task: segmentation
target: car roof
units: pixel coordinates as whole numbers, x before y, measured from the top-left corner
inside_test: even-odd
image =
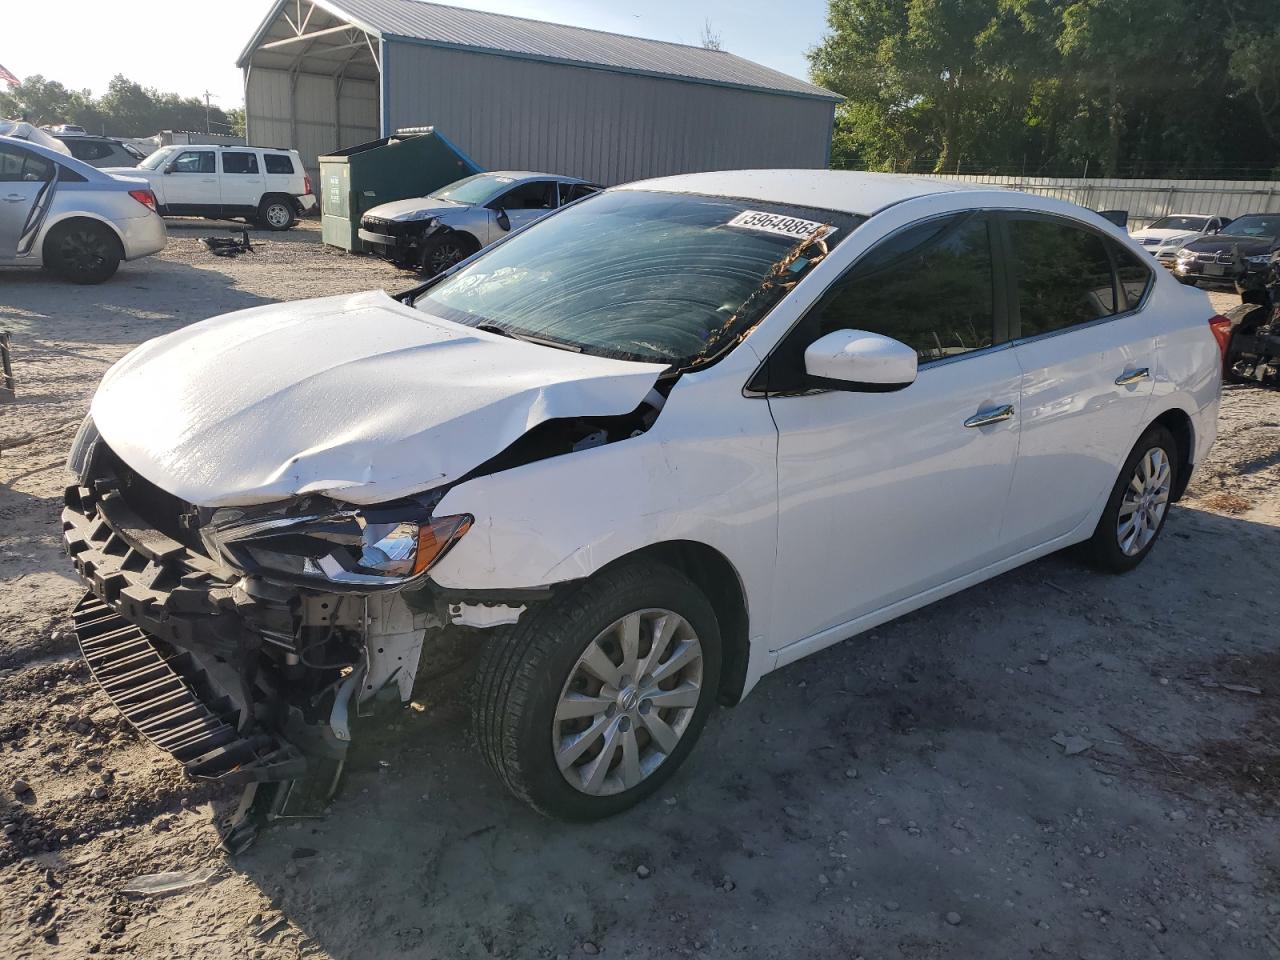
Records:
[[[542,172],[528,171],[495,170],[493,171],[481,171],[478,175],[484,175],[509,178],[513,180],[544,179],[552,179],[560,181],[576,183],[588,183],[588,181],[569,176]]]
[[[110,175],[104,174],[99,170],[69,154],[58,151],[28,140],[0,135],[0,144],[10,144],[30,151],[50,160],[57,162],[90,180],[115,179]]]
[[[644,190],[711,195],[811,207],[867,216],[895,203],[928,195],[984,189],[967,184],[917,176],[849,171],[803,169],[773,169],[696,173],[633,182],[612,189]]]

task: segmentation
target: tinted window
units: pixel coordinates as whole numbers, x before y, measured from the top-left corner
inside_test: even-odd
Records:
[[[20,149],[0,145],[0,182],[43,182],[52,178],[53,163],[37,155]]]
[[[555,207],[555,189],[556,185],[554,181],[535,181],[520,185],[502,195],[489,204],[493,207],[500,207],[506,210],[549,209]]]
[[[1122,309],[1133,309],[1138,306],[1153,281],[1154,277],[1150,264],[1138,253],[1119,243],[1108,240],[1107,245],[1111,250],[1121,290],[1125,303]]]
[[[97,141],[79,140],[73,138],[64,141],[73,156],[87,162],[108,157],[112,152],[110,145]]]
[[[289,155],[264,153],[265,170],[269,174],[291,174],[295,173],[291,157]]]
[[[1016,219],[1009,222],[1013,262],[1018,284],[1018,303],[1021,321],[1020,337],[1029,337],[1060,330],[1108,316],[1116,312],[1115,295],[1110,261],[1102,238],[1097,234],[1057,221],[1037,219]]]
[[[597,192],[597,188],[593,186],[585,184],[581,184],[559,183],[560,204],[564,205],[591,194]]]
[[[213,151],[184,151],[177,156],[172,165],[175,173],[187,173],[212,174],[216,172],[214,155]]]
[[[223,172],[229,174],[258,174],[257,158],[255,154],[246,152],[222,152]]]
[[[929,221],[901,231],[871,250],[814,306],[806,320],[809,325],[803,346],[838,329],[856,329],[879,333],[914,347],[923,363],[991,346],[994,341],[993,271],[988,222],[984,218],[960,216]]]

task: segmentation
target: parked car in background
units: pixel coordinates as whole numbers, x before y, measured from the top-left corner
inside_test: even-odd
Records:
[[[135,168],[105,168],[112,172],[145,178],[155,193],[161,214],[168,216],[197,216],[209,218],[242,218],[270,230],[287,230],[295,224],[297,217],[314,208],[317,203],[298,151],[280,148],[209,145],[173,145],[160,148],[143,159]]]
[[[423,198],[398,200],[371,208],[362,215],[358,236],[380,257],[420,270],[427,276],[438,274],[508,233],[531,223],[562,206],[598,191],[600,186],[576,178],[529,172],[501,171],[473,175],[453,183]]]
[[[1191,241],[1207,235],[1215,235],[1231,222],[1230,218],[1203,214],[1174,214],[1155,220],[1145,228],[1131,232],[1132,237],[1165,265],[1172,266],[1178,250]]]
[[[53,135],[64,144],[72,156],[97,168],[114,168],[135,167],[147,156],[131,144],[112,138],[81,134],[64,133]]]
[[[142,345],[107,372],[71,451],[63,537],[88,592],[74,617],[90,666],[122,709],[199,776],[235,783],[313,777],[320,791],[333,782],[360,706],[383,693],[409,701],[419,667],[462,647],[477,652],[472,721],[484,757],[513,794],[552,816],[589,820],[622,811],[658,788],[687,757],[715,703],[737,704],[766,673],[1041,556],[1078,543],[1103,571],[1131,571],[1151,552],[1176,501],[1215,440],[1224,332],[1205,295],[1181,286],[1117,228],[1083,208],[1050,198],[909,177],[821,170],[759,170],[686,175],[613,187],[556,212],[414,289],[266,305],[188,326]]]
[[[1272,252],[1280,243],[1280,213],[1242,215],[1231,222],[1223,232],[1189,241],[1177,251],[1174,272],[1181,281],[1193,285],[1200,282],[1221,283],[1247,282],[1249,275],[1268,270]]]
[[[134,260],[162,250],[167,240],[164,222],[157,212],[155,196],[145,182],[115,177],[68,156],[27,141],[0,136],[0,266],[46,267],[75,283],[100,283],[114,274],[122,260]]]
[[[10,121],[0,120],[0,136],[8,137],[27,141],[62,154],[71,155],[69,151],[63,142],[46,131],[25,121]]]

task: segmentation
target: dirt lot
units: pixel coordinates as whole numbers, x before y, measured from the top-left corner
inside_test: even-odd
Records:
[[[165,255],[127,266],[104,287],[69,287],[38,274],[0,274],[0,327],[14,330],[21,398],[0,413],[0,911],[0,957],[82,958],[90,954],[204,958],[723,957],[905,958],[1018,956],[1280,958],[1280,393],[1229,387],[1224,398],[1220,440],[1149,562],[1128,577],[1101,577],[1063,556],[1048,558],[770,676],[741,707],[716,713],[688,767],[652,802],[618,819],[586,827],[548,822],[507,797],[471,749],[458,675],[418,685],[416,707],[392,717],[390,728],[361,728],[344,789],[327,818],[274,827],[236,859],[220,853],[212,823],[235,799],[179,778],[174,764],[125,728],[77,660],[67,616],[80,591],[58,546],[62,459],[101,372],[138,342],[214,314],[269,301],[409,284],[411,278],[380,263],[320,248],[314,225],[276,237],[257,255],[226,262],[209,257],[195,240],[208,226],[175,226]],[[202,883],[166,897],[127,897],[120,889],[141,873],[196,870]]]

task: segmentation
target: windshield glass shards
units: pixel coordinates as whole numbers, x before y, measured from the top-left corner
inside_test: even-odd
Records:
[[[691,367],[713,360],[746,335],[838,242],[866,218],[831,211],[696,195],[622,190],[603,193],[574,205],[526,230],[425,291],[414,303],[419,309],[454,321],[602,356]]]

